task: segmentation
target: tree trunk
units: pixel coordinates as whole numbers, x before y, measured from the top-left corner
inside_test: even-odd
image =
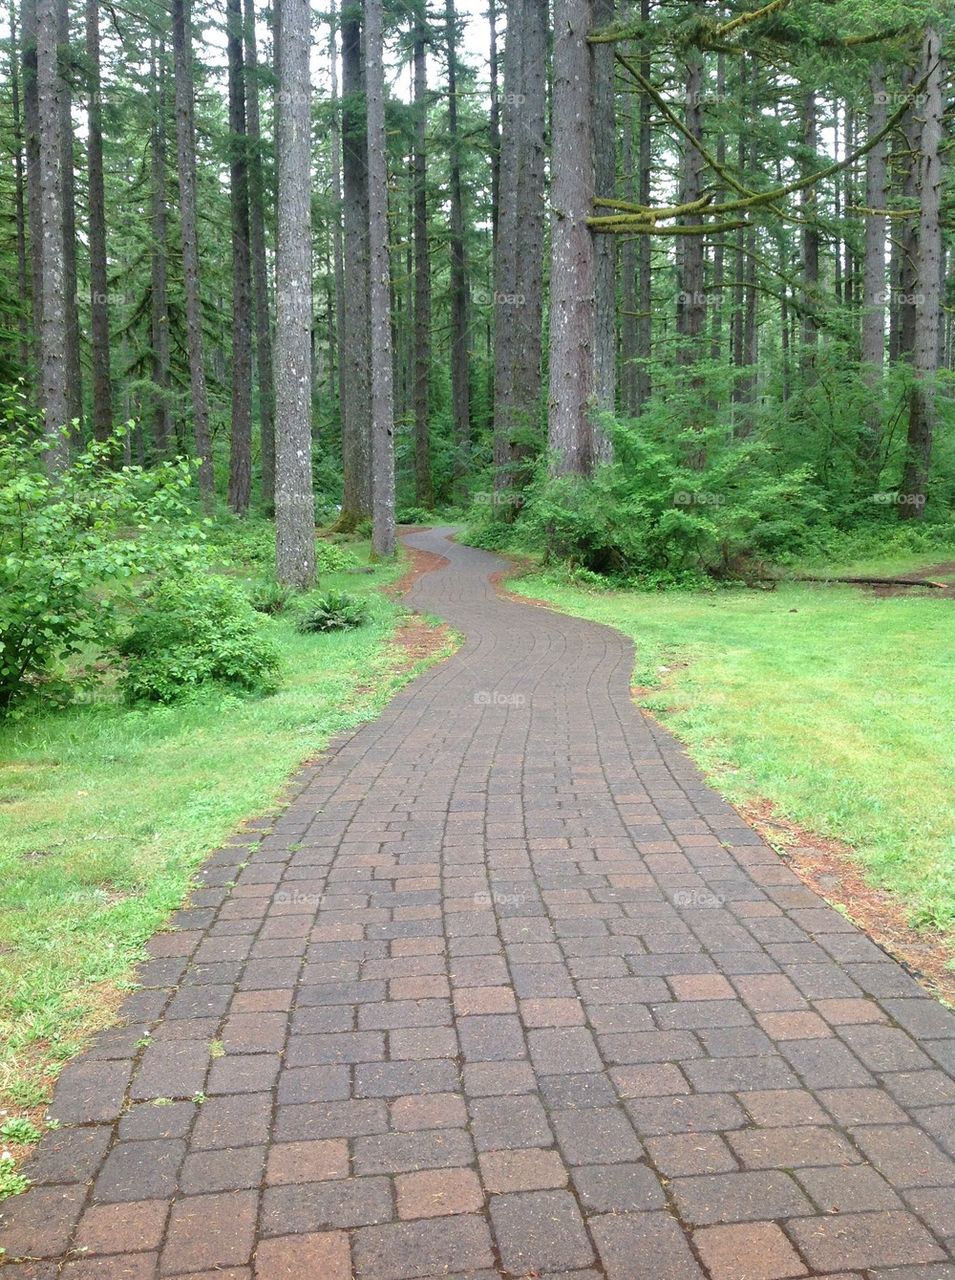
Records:
[[[636,417],[638,413],[637,380],[637,314],[638,308],[637,285],[637,251],[638,241],[649,237],[629,236],[624,238],[620,253],[621,277],[620,365],[620,400],[622,413],[628,417]],[[627,199],[634,203],[637,199],[637,182],[633,145],[635,125],[639,110],[639,104],[635,94],[624,121],[621,157]]]
[[[553,208],[551,278],[548,436],[555,472],[588,475],[593,468],[594,448],[591,414],[594,387],[595,281],[594,240],[586,222],[591,213],[594,190],[592,56],[586,39],[593,25],[590,0],[555,0],[553,71],[552,136],[561,141],[553,156],[551,202]]]
[[[911,361],[915,344],[919,219],[913,216],[902,220],[897,234],[899,238],[898,313],[898,358]],[[904,121],[902,192],[906,205],[913,208],[919,203],[919,174],[918,159],[921,142],[922,114],[920,103],[914,102],[908,108]],[[921,76],[915,68],[907,67],[903,76],[903,89],[910,92]]]
[[[332,195],[333,199],[332,222],[332,245],[335,304],[335,333],[338,340],[337,387],[339,421],[341,425],[344,408],[344,354],[342,336],[344,305],[344,264],[342,234],[341,140],[341,107],[338,78],[337,21],[337,6],[333,0],[329,32],[329,57],[331,73],[332,119],[330,135]]]
[[[365,87],[358,0],[349,0],[342,8],[342,53],[343,215],[345,272],[344,287],[342,363],[343,400],[342,405],[343,498],[340,525],[347,529],[371,514],[371,397],[370,380],[371,348],[369,309],[368,181],[366,148]]]
[[[489,0],[488,11],[489,35],[489,76],[490,98],[489,131],[491,175],[492,235],[496,253],[500,193],[501,140],[500,127],[501,112],[499,97],[497,10],[496,0]]]
[[[710,359],[719,362],[722,357],[724,300],[723,295],[725,267],[725,237],[721,234],[715,234],[713,240],[712,285],[713,306],[711,310],[710,329]],[[723,102],[726,92],[725,53],[720,52],[717,59],[716,102]],[[725,165],[726,157],[726,135],[721,131],[716,141],[716,158],[719,165]],[[718,195],[716,203],[720,203]]]
[[[152,237],[151,254],[151,332],[153,381],[155,388],[153,411],[153,445],[159,457],[166,458],[170,455],[172,443],[172,418],[170,402],[170,345],[167,285],[167,253],[166,130],[165,51],[160,41],[157,62],[154,50],[150,60],[153,82],[156,87],[151,144],[151,171],[152,199],[151,222]]]
[[[275,462],[273,366],[265,224],[265,182],[260,117],[258,55],[255,19],[255,0],[244,0],[245,91],[246,119],[248,138],[248,172],[249,214],[255,325],[255,349],[258,386],[258,408],[260,439],[262,501],[267,511],[274,509]]]
[[[680,339],[677,351],[678,364],[690,371],[686,382],[692,394],[688,425],[698,429],[701,425],[703,382],[696,369],[702,359],[706,320],[705,259],[703,235],[688,234],[680,237],[680,287],[678,298],[676,325]],[[689,139],[702,140],[703,59],[699,49],[692,47],[687,51],[686,62],[684,124],[688,137],[684,144],[681,199],[689,203],[699,200],[702,194],[703,158]],[[694,445],[688,453],[688,464],[701,469],[705,463],[705,448]],[[688,214],[681,220],[685,226],[700,222],[700,214]]]
[[[650,362],[652,345],[651,244],[649,235],[638,237],[638,262],[639,274],[636,348],[637,370],[636,393],[636,407],[638,414],[651,394]],[[639,98],[638,158],[638,201],[647,206],[650,201],[652,159],[651,146],[650,98],[644,91]],[[642,77],[649,82],[651,73],[649,43],[646,39],[642,45],[639,67]],[[650,12],[650,0],[640,0],[641,23],[645,31],[649,30]]]
[[[414,78],[415,133],[413,166],[414,209],[413,222],[414,266],[414,359],[415,483],[416,505],[429,510],[434,504],[430,451],[429,392],[430,361],[431,293],[428,229],[426,140],[427,122],[426,19],[422,2],[415,15],[413,56]]]
[[[464,233],[461,148],[458,121],[457,82],[457,38],[454,0],[446,0],[445,10],[448,74],[448,112],[450,191],[450,260],[451,363],[452,405],[454,429],[454,477],[456,493],[459,499],[464,497],[471,435],[468,313],[469,307],[466,257]]]
[[[594,329],[594,462],[607,461],[613,452],[602,418],[614,413],[616,394],[616,236],[595,235],[594,256],[595,298]],[[609,42],[592,46],[594,161],[594,190],[597,197],[613,198],[616,174],[615,73],[614,45]],[[592,0],[592,21],[596,30],[612,26],[615,10],[615,0]]]
[[[887,180],[888,140],[884,139],[866,155],[866,206],[870,211],[866,218],[863,271],[863,305],[861,343],[862,375],[870,391],[871,399],[865,414],[866,437],[863,443],[863,462],[870,475],[877,461],[881,437],[881,402],[884,356],[885,322],[885,252],[886,216],[873,211],[886,209],[888,197]],[[886,77],[883,64],[875,64],[870,73],[871,102],[869,111],[868,130],[870,137],[884,129],[887,117]]]
[[[99,17],[99,0],[86,0],[86,51],[89,81],[88,125],[89,245],[91,305],[92,425],[94,438],[101,442],[108,440],[112,431],[112,404],[105,198],[103,156]]]
[[[522,488],[527,479],[526,461],[535,452],[541,393],[544,224],[544,137],[546,106],[546,53],[547,19],[546,0],[514,0],[509,6],[504,65],[504,106],[501,145],[500,201],[494,295],[494,430],[495,487],[499,490]]]
[[[382,0],[365,0],[365,71],[367,106],[367,154],[369,233],[369,309],[371,329],[371,419],[373,548],[377,556],[390,559],[395,553],[395,514],[393,388],[386,138]]]
[[[203,344],[201,298],[198,247],[194,111],[191,48],[191,27],[187,0],[172,0],[178,180],[187,334],[195,449],[199,464],[198,482],[203,504],[208,511],[214,501],[214,479]]]
[[[940,38],[937,29],[928,28],[924,35],[922,68],[927,77],[920,111],[922,122],[918,163],[920,207],[917,264],[917,297],[913,359],[913,382],[910,392],[906,459],[900,493],[899,516],[908,519],[919,519],[924,515],[936,418],[936,380],[938,371],[941,304],[941,269],[942,249],[940,215],[943,177],[941,151],[944,104]]]
[[[66,357],[67,304],[63,249],[64,208],[63,199],[62,85],[58,57],[58,26],[55,0],[36,0],[36,67],[41,245],[42,315],[40,330],[40,391],[48,444],[46,459],[50,475],[60,474],[69,463],[69,443],[67,429],[70,420]]]
[[[232,258],[232,371],[230,469],[228,496],[229,507],[237,514],[245,514],[249,507],[251,492],[251,399],[252,367],[251,332],[251,272],[248,157],[246,127],[242,0],[227,0],[227,28],[230,158],[230,191]]]
[[[803,364],[806,369],[813,363],[818,337],[817,311],[819,304],[819,260],[820,236],[817,221],[817,195],[815,187],[809,185],[801,194],[801,215],[805,223],[802,232],[801,247],[804,306],[802,321]],[[815,94],[811,91],[804,96],[802,106],[803,143],[802,172],[806,177],[813,172],[817,148],[817,118]]]
[[[42,280],[43,238],[38,91],[37,34],[38,0],[23,0],[22,19],[22,58],[24,93],[24,120],[27,179],[27,209],[30,255],[33,341],[37,374],[39,399],[42,407],[42,318],[43,284]]]
[[[280,101],[277,141],[278,201],[275,460],[276,570],[278,581],[302,589],[312,586],[315,576],[315,522],[311,456],[311,271],[310,72],[310,0],[281,0],[282,14],[279,39]]]
[[[20,96],[19,54],[16,23],[16,4],[12,3],[10,9],[10,71],[13,124],[16,240],[17,262],[17,293],[19,302],[18,327],[20,337],[19,358],[23,376],[27,375],[30,354],[29,335],[29,307],[30,297],[27,274],[26,212],[24,186],[23,137]]]
[[[63,226],[62,233],[65,316],[65,344],[66,386],[68,413],[71,424],[81,422],[83,407],[78,301],[77,252],[74,159],[74,133],[70,79],[72,72],[71,36],[68,0],[56,0],[56,19],[61,92],[59,97],[60,123],[60,139],[62,150],[62,204]],[[78,430],[77,439],[82,440],[82,431]]]

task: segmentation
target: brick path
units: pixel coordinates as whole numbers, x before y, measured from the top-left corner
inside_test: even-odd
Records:
[[[451,566],[420,579],[411,600],[464,630],[468,642],[302,774],[286,811],[209,859],[203,888],[154,944],[126,1020],[64,1071],[51,1110],[64,1126],[45,1137],[29,1171],[37,1186],[8,1203],[3,1242],[21,1280],[180,1276],[223,1280],[408,1280],[425,1277],[572,1276],[579,1280],[772,1280],[809,1274],[951,1280],[955,1211],[955,1020],[894,962],[804,886],[699,775],[677,744],[630,705],[631,645],[611,630],[497,598],[486,577],[501,561],[424,533],[408,541],[448,555]]]

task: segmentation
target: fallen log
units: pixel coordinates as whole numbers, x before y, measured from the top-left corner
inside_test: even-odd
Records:
[[[891,578],[864,576],[823,576],[799,575],[792,578],[761,577],[757,581],[778,584],[784,582],[800,582],[826,584],[834,583],[854,585],[879,586],[918,587],[946,590],[953,589],[953,584],[921,578]]]

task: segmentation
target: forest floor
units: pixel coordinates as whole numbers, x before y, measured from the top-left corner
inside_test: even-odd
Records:
[[[59,1063],[73,1055],[89,1033],[110,1022],[144,943],[180,904],[199,863],[243,821],[274,807],[290,774],[337,732],[375,716],[396,689],[453,642],[450,633],[427,619],[405,615],[387,588],[410,583],[422,569],[403,560],[364,573],[324,573],[321,586],[368,597],[372,608],[371,623],[352,631],[303,636],[279,615],[270,630],[281,651],[284,683],[275,696],[248,699],[219,694],[177,706],[128,708],[107,689],[88,703],[34,714],[3,729],[0,738],[0,1106],[27,1110],[43,1104]],[[367,561],[368,544],[352,543],[351,550]]]
[[[633,693],[638,703],[678,736],[710,780],[823,893],[955,1000],[955,799],[948,781],[955,772],[955,606],[940,594],[903,588],[889,597],[849,586],[785,584],[773,591],[731,590],[655,593],[584,590],[533,571],[508,583],[508,589],[578,616],[614,625],[633,639],[637,651]],[[924,555],[874,558],[826,568],[831,573],[913,574],[926,568]],[[955,575],[955,563],[935,562],[926,576]]]

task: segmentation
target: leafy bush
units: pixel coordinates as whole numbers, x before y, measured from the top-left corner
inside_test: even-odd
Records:
[[[0,415],[7,421],[0,442],[0,714],[9,714],[30,692],[65,701],[76,686],[90,680],[93,660],[113,643],[118,614],[136,579],[151,572],[181,572],[198,558],[202,535],[187,506],[192,470],[186,463],[160,465],[148,473],[137,467],[112,468],[122,431],[110,445],[90,444],[59,476],[51,477],[45,469],[45,441],[38,422],[30,416],[19,388],[0,393]],[[63,664],[81,654],[88,659],[83,670],[68,676]]]
[[[515,538],[577,571],[584,570],[621,584],[636,583],[650,587],[677,585],[697,586],[708,577],[759,577],[767,559],[804,543],[809,529],[826,515],[807,466],[777,475],[767,448],[754,439],[721,448],[706,434],[708,464],[701,470],[688,466],[686,441],[655,436],[650,422],[611,424],[615,460],[599,468],[591,479],[550,475],[543,467],[526,493],[526,500],[513,527],[492,521],[469,533],[469,541],[494,550]]]
[[[310,597],[297,620],[296,627],[301,633],[318,633],[359,627],[368,621],[369,609],[367,601],[344,592],[331,591],[317,597]]]
[[[359,564],[358,557],[348,548],[336,542],[319,539],[316,545],[316,564],[319,574],[340,572],[354,567]]]
[[[264,631],[265,621],[257,614],[239,587],[225,578],[193,574],[181,579],[164,581],[147,592],[131,628],[117,648],[127,665],[120,682],[127,699],[171,703],[211,685],[251,693],[271,693],[278,687],[279,651]]]

